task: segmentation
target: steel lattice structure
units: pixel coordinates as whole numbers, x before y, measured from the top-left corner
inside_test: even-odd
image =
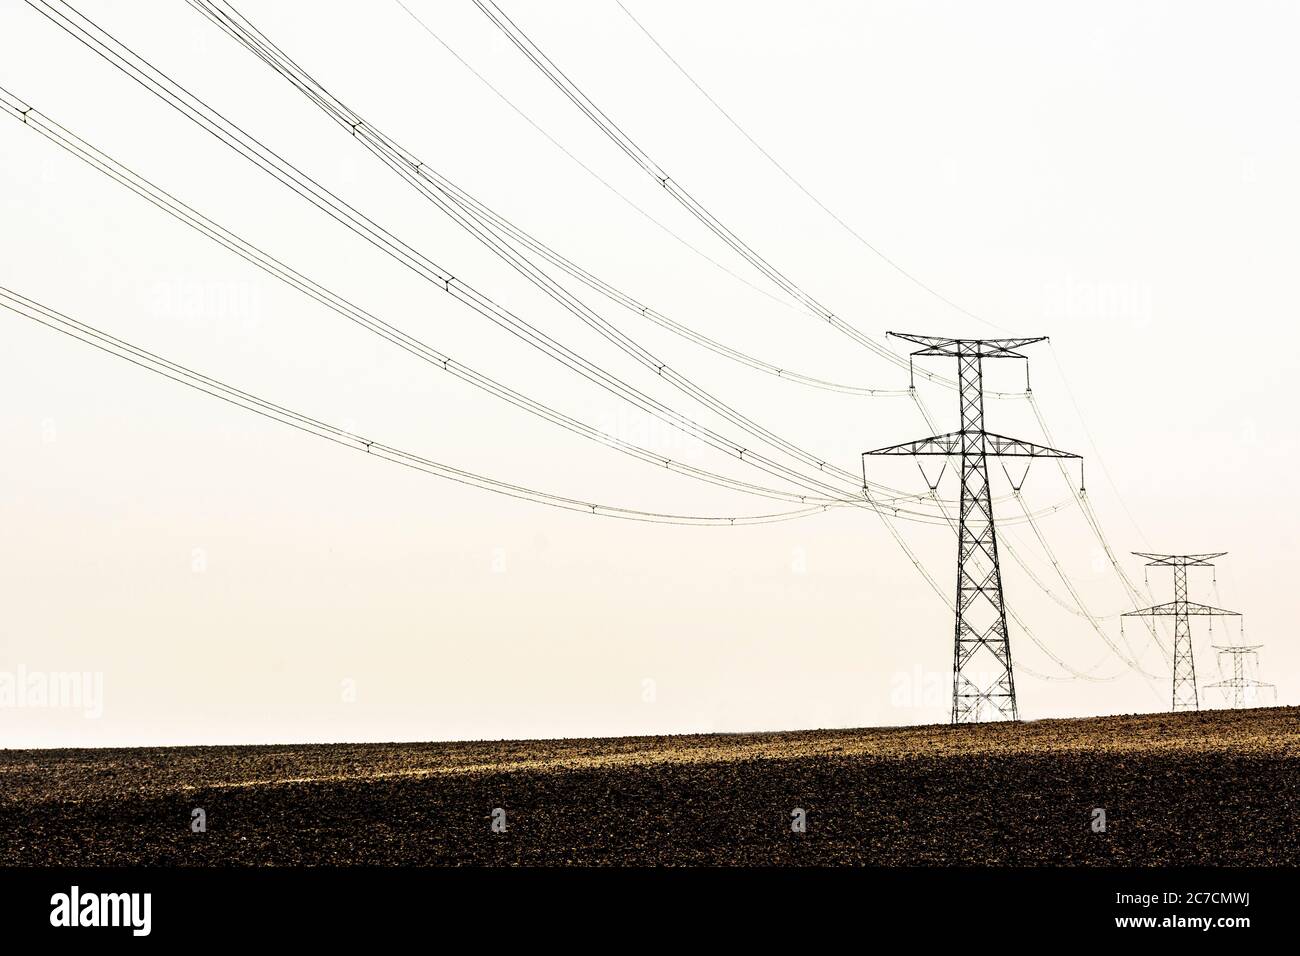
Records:
[[[988,473],[988,456],[1076,458],[1080,456],[1030,442],[990,433],[984,429],[983,360],[991,358],[1027,358],[1015,350],[1047,339],[1040,337],[993,339],[964,339],[888,333],[892,336],[923,346],[910,356],[957,358],[959,390],[960,430],[863,453],[864,481],[866,456],[892,455],[927,456],[961,456],[954,647],[952,724],[986,720],[1018,719],[1011,651]]]
[[[1136,556],[1148,559],[1147,567],[1172,567],[1174,572],[1174,601],[1128,612],[1122,616],[1172,616],[1175,620],[1171,711],[1198,710],[1199,705],[1190,623],[1191,616],[1240,616],[1239,612],[1226,610],[1190,601],[1188,597],[1187,572],[1188,567],[1213,567],[1213,559],[1225,556],[1226,552],[1188,555],[1156,554],[1133,552]]]
[[[1233,677],[1206,686],[1223,689],[1230,707],[1239,709],[1256,702],[1259,689],[1266,688],[1274,689],[1274,685],[1247,677],[1245,673],[1245,658],[1249,656],[1257,658],[1257,651],[1261,645],[1244,645],[1222,646],[1216,645],[1215,649],[1220,655],[1227,654],[1231,656],[1233,664]]]

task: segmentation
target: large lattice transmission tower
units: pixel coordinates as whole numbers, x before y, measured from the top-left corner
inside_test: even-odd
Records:
[[[1274,685],[1247,676],[1245,664],[1247,658],[1258,660],[1257,651],[1261,645],[1241,645],[1223,646],[1215,645],[1215,649],[1221,657],[1228,654],[1232,659],[1233,677],[1207,685],[1213,688],[1221,688],[1230,707],[1239,709],[1257,703],[1260,689],[1275,689]]]
[[[888,335],[923,346],[911,356],[956,358],[958,369],[960,430],[863,453],[864,479],[867,455],[960,456],[960,483],[953,681],[952,723],[1018,718],[1011,651],[988,472],[989,456],[1076,458],[1080,456],[984,430],[983,360],[999,358],[1027,358],[1015,350],[1046,338],[962,339],[892,333]]]
[[[1191,567],[1213,567],[1213,559],[1223,557],[1227,552],[1187,555],[1157,554],[1134,552],[1136,556],[1148,559],[1147,567],[1172,567],[1174,574],[1174,601],[1128,612],[1122,616],[1169,616],[1175,619],[1171,711],[1198,710],[1199,705],[1190,622],[1191,616],[1240,616],[1239,612],[1226,610],[1190,601],[1188,597],[1187,569]]]

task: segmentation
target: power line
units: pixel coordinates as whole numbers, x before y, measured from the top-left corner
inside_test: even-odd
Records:
[[[845,231],[899,274],[941,302],[962,314],[996,330],[1004,332],[1008,330],[969,310],[944,295],[905,268],[857,231],[813,193],[764,147],[703,87],[626,6],[621,0],[616,0],[617,5],[646,37],[681,74],[759,153],[802,193]]]
[[[393,0],[401,9],[435,41],[483,85],[554,147],[621,201],[687,249],[722,272],[759,294],[784,308],[798,310],[787,298],[778,296],[751,282],[691,243],[651,214],[593,169],[551,134],[469,62],[422,18],[401,0]]]
[[[1064,368],[1053,346],[1049,342],[1049,350],[1068,397],[1083,429],[1086,438],[1106,478],[1131,525],[1141,539],[1145,542],[1145,535],[1133,514],[1129,509],[1107,465],[1106,460],[1101,454],[1083,415],[1082,410],[1065,374]]]
[[[1119,560],[1106,535],[1086,493],[1076,488],[1069,480],[1063,463],[1058,462],[1061,474],[1073,494],[1081,512],[1107,558],[1113,571],[1134,604],[1141,603],[1142,596]],[[1027,399],[1046,441],[1053,444],[1051,432],[1036,400],[1031,393]],[[1167,662],[1172,665],[1173,657],[1160,640],[1159,633],[1153,620],[1148,618],[1146,623],[1151,639]],[[1127,647],[1128,643],[1121,626],[1121,635]]]
[[[845,482],[856,482],[856,476],[764,428],[668,365],[616,327],[519,252],[511,237],[521,235],[535,248],[547,247],[513,227],[509,233],[498,227],[504,219],[429,168],[427,164],[366,121],[357,112],[344,104],[237,11],[225,12],[206,0],[190,0],[192,6],[297,88],[345,130],[363,143],[376,157],[503,260],[569,312],[650,371],[765,444]],[[577,275],[607,288],[613,288],[579,269]],[[551,261],[569,262],[555,254]],[[636,303],[634,309],[645,314],[645,308]]]
[[[517,239],[590,284],[640,314],[649,314],[648,308],[580,269],[485,206],[373,126],[331,93],[268,37],[233,8],[225,12],[206,0],[190,0],[192,6],[287,80],[415,188],[586,323],[620,346],[624,351],[707,406],[772,445],[825,472],[837,473],[847,480],[853,476],[768,431],[730,408],[689,380],[681,376],[623,335],[539,270],[522,268],[520,260],[508,254],[446,206],[448,200],[503,242]]]
[[[1129,655],[1124,654],[1119,647],[1106,633],[1097,620],[1088,610],[1077,589],[1066,573],[1059,560],[1052,551],[1036,522],[1030,517],[1027,508],[1025,512],[1029,524],[1040,545],[1048,556],[1058,576],[1075,602],[1080,614],[1086,618],[1093,631],[1100,637],[1117,657],[1138,674],[1154,689],[1150,681],[1156,679],[1157,675],[1152,674],[1142,667],[1139,657],[1128,647]],[[1022,496],[1016,495],[1023,509],[1025,507]]]
[[[816,316],[865,348],[897,365],[906,364],[903,358],[837,315],[790,279],[731,230],[671,177],[606,114],[491,0],[474,0],[475,5],[511,42],[548,79],[623,152],[645,172],[656,180],[667,193],[754,268]],[[922,372],[927,379],[955,387],[953,380],[927,372]]]
[[[771,375],[806,386],[836,392],[874,397],[904,395],[904,390],[877,388],[833,381],[793,370],[759,358],[711,338],[669,318],[656,310],[642,305],[636,297],[619,292],[569,262],[551,259],[556,265],[613,300],[660,327],[717,354]],[[786,308],[796,308],[787,298],[777,296],[755,285],[695,246],[662,223],[580,159],[474,67],[422,18],[401,0],[393,1],[424,31],[488,89],[550,143],[617,197],[684,246],[731,277]],[[986,397],[1006,399],[1022,397],[1017,393],[991,392]],[[548,258],[558,255],[542,246],[535,251]],[[526,244],[536,240],[521,234],[518,239]],[[510,228],[509,222],[502,222],[503,228]],[[492,215],[485,206],[481,212]]]
[[[826,473],[839,474],[845,481],[857,478],[783,439],[727,406],[690,380],[673,371],[571,295],[542,272],[527,266],[474,226],[479,225],[493,232],[493,238],[508,242],[498,227],[501,223],[535,247],[546,248],[543,244],[514,227],[364,120],[332,94],[260,30],[231,8],[228,13],[203,0],[191,0],[191,5],[284,77],[389,167],[565,307],[655,373],[756,437]],[[476,221],[472,225],[447,206],[447,200]],[[638,303],[632,305],[644,314],[647,310]],[[554,261],[559,255],[547,249]],[[589,276],[595,284],[607,285]]]
[[[670,471],[745,493],[800,503],[838,503],[839,499],[819,498],[752,484],[671,459],[596,429],[477,371],[377,317],[311,279],[191,207],[172,194],[161,189],[0,86],[0,109],[147,201],[253,265],[319,303],[431,365],[566,430]]]
[[[842,496],[845,491],[723,437],[712,429],[691,420],[576,353],[429,259],[326,189],[134,52],[69,4],[59,2],[95,32],[78,25],[45,0],[28,0],[29,4],[98,55],[239,154],[429,282],[541,352],[660,420],[754,467],[829,497]]]
[[[340,445],[455,482],[511,497],[566,510],[600,516],[664,524],[726,526],[766,523],[803,517],[826,510],[829,504],[770,514],[719,517],[669,514],[609,505],[554,494],[447,465],[356,434],[279,405],[168,360],[85,323],[70,318],[6,287],[0,287],[0,306],[142,368],[266,418]]]
[[[900,396],[905,392],[835,382],[779,366],[704,335],[668,317],[587,270],[497,212],[424,162],[348,107],[230,4],[225,11],[208,0],[188,0],[190,5],[296,87],[346,131],[363,140],[366,147],[411,184],[427,192],[423,184],[413,182],[410,173],[428,181],[442,196],[501,240],[540,257],[594,291],[653,324],[725,358],[788,381],[823,390],[870,397]],[[551,281],[543,289],[572,312],[578,306]],[[535,284],[544,281],[544,273],[532,272],[524,273]]]

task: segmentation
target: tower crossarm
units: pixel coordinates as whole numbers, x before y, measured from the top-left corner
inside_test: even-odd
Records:
[[[913,356],[927,356],[999,358],[1025,358],[1014,350],[1021,347],[1048,340],[1046,336],[997,339],[965,339],[919,335],[889,331],[888,335],[922,346],[920,350],[913,352]]]
[[[1081,456],[1028,441],[1021,440],[986,432],[953,432],[868,451],[863,455],[939,455],[982,454],[993,456],[1077,458]]]
[[[1192,616],[1241,616],[1239,612],[1222,609],[1211,606],[1188,601],[1168,602],[1141,609],[1126,612],[1121,616],[1175,616],[1181,614]]]
[[[864,456],[887,455],[954,455],[962,453],[962,440],[963,436],[961,432],[954,432],[863,452]]]
[[[1148,559],[1148,566],[1191,567],[1205,567],[1212,566],[1212,560],[1225,556],[1227,552],[1186,555],[1160,554],[1137,552],[1132,552],[1136,556]]]
[[[1028,457],[1066,458],[1079,459],[1080,455],[1023,440],[1008,437],[986,432],[984,433],[985,453],[990,455]]]

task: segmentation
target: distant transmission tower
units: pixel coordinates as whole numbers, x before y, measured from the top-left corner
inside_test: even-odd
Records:
[[[1206,686],[1222,688],[1230,707],[1239,709],[1258,701],[1258,691],[1262,688],[1275,689],[1273,685],[1245,676],[1245,658],[1249,656],[1257,659],[1257,650],[1262,645],[1249,645],[1219,646],[1214,646],[1220,656],[1227,654],[1231,656],[1233,664],[1233,677]]]
[[[863,453],[864,479],[867,455],[961,456],[953,685],[952,724],[1018,718],[1012,662],[989,481],[988,456],[1080,458],[1071,453],[986,432],[984,426],[982,361],[987,358],[1027,358],[1014,350],[1046,338],[961,339],[888,333],[923,347],[911,356],[957,358],[961,430]]]
[[[1187,595],[1187,568],[1192,567],[1213,567],[1212,559],[1224,556],[1227,552],[1189,555],[1153,554],[1134,552],[1136,556],[1148,559],[1147,567],[1172,567],[1174,571],[1174,601],[1128,612],[1122,616],[1172,616],[1175,620],[1172,696],[1171,710],[1175,711],[1198,710],[1199,705],[1189,616],[1240,616],[1239,612],[1225,610],[1189,601]]]

